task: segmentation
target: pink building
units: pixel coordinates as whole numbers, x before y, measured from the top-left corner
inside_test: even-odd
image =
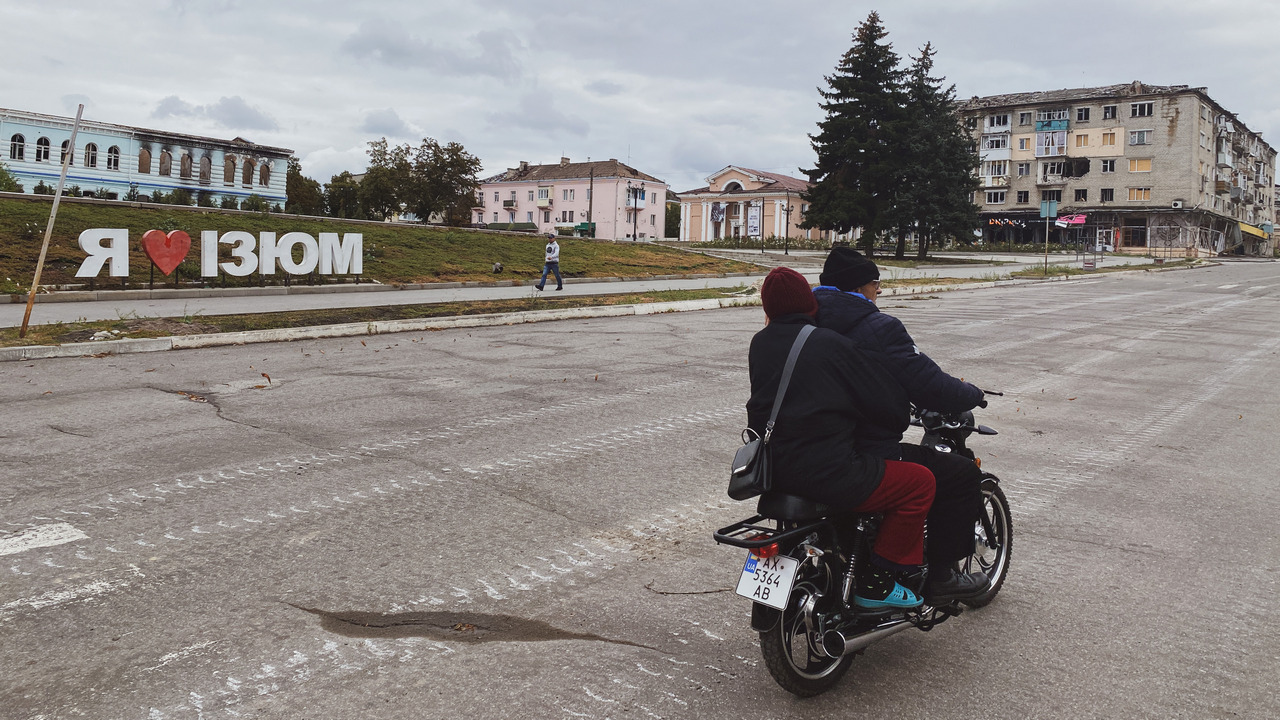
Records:
[[[482,181],[473,216],[477,224],[535,226],[538,231],[618,240],[659,238],[663,235],[666,196],[668,187],[663,181],[638,171],[616,160],[575,163],[564,157],[556,165],[532,165],[525,163]]]

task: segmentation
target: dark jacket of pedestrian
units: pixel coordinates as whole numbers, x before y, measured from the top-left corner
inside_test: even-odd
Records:
[[[857,450],[857,439],[870,431],[880,436],[901,435],[908,425],[907,402],[900,388],[885,386],[852,342],[832,331],[816,329],[807,340],[782,403],[772,439],[775,490],[846,508],[858,506],[875,490],[884,474],[884,460]],[[752,394],[747,405],[749,427],[763,436],[789,350],[802,326],[814,323],[810,315],[796,314],[777,317],[752,338],[749,355]]]

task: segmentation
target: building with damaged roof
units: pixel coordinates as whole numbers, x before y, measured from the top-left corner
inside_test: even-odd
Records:
[[[255,194],[272,204],[285,205],[287,164],[293,150],[256,144],[239,137],[227,140],[85,120],[81,120],[74,149],[69,146],[75,118],[0,108],[0,158],[30,195],[39,183],[55,188],[60,178],[62,162],[68,152],[72,155],[65,186],[78,186],[85,195],[110,199],[134,198],[144,200],[156,191],[166,194],[178,189],[187,190],[195,200],[203,197],[210,205],[220,205],[225,197],[238,203]]]
[[[990,242],[1043,243],[1047,231],[1052,241],[1111,247],[1120,252],[1171,257],[1209,256],[1224,253],[1270,256],[1275,218],[1275,149],[1209,96],[1205,87],[1147,85],[1136,81],[1129,84],[976,97],[960,104],[961,113],[979,145],[981,188],[975,200],[981,211],[983,239]],[[1055,203],[1059,222],[1049,224],[1041,215],[1041,203]]]

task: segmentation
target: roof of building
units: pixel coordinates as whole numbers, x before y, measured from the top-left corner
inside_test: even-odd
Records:
[[[253,150],[285,155],[292,155],[293,149],[262,145],[246,140],[238,136],[231,140],[206,137],[188,134],[88,120],[81,118],[81,128],[94,128],[130,134],[136,134],[153,139],[186,142],[192,141],[208,144],[241,146],[248,150]],[[24,118],[46,124],[72,126],[76,118],[50,115],[21,110],[0,108],[0,115],[19,119]]]
[[[1206,88],[1183,85],[1159,86],[1145,84],[1136,80],[1130,83],[1084,88],[1074,88],[1054,90],[1003,94],[980,97],[975,96],[959,103],[961,111],[968,110],[1015,105],[1027,105],[1097,99],[1125,98],[1130,97],[1179,94],[1189,92],[1195,92],[1207,96]]]
[[[639,171],[615,159],[610,159],[606,161],[570,162],[568,158],[562,158],[560,164],[532,165],[522,162],[518,168],[510,168],[503,172],[482,180],[482,184],[506,182],[539,182],[557,180],[580,179],[591,177],[606,179],[633,179],[666,184],[662,180]]]
[[[806,191],[812,186],[808,181],[781,174],[756,170],[740,166],[730,165],[706,178],[710,181],[728,171],[735,170],[745,173],[764,183],[766,187],[751,190],[741,189],[718,192],[711,190],[710,185],[678,193],[681,195],[713,193],[719,195],[757,195],[763,192],[784,192],[789,191],[797,193]]]

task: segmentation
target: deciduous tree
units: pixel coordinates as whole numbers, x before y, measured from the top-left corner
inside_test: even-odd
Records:
[[[9,169],[2,163],[0,163],[0,191],[7,192],[24,192],[23,187]]]
[[[306,215],[324,215],[324,194],[320,183],[303,175],[299,158],[290,156],[288,163],[286,182],[286,197],[285,212]]]

